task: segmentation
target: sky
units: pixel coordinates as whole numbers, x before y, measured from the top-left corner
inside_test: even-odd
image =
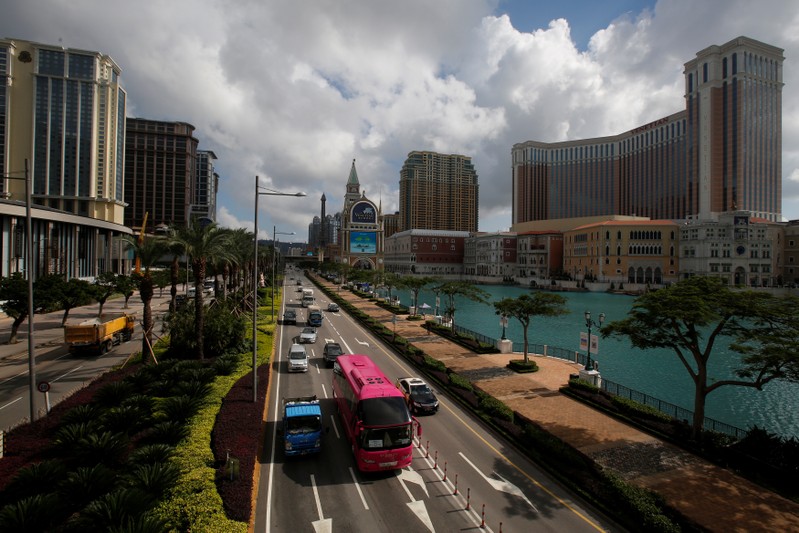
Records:
[[[506,231],[511,225],[511,151],[513,144],[530,140],[553,142],[615,135],[685,109],[683,65],[707,46],[720,45],[743,35],[784,49],[783,130],[783,217],[799,220],[799,4],[794,0],[563,0],[559,2],[530,0],[85,0],[0,0],[0,36],[109,54],[122,69],[121,81],[128,95],[127,116],[194,124],[200,149],[214,151],[219,181],[217,220],[222,227],[253,229],[255,184],[282,193],[306,192],[306,197],[259,196],[259,238],[269,239],[276,230],[280,241],[306,242],[312,217],[320,214],[323,193],[328,215],[341,210],[351,165],[354,158],[362,191],[387,214],[398,210],[399,173],[409,151],[426,151],[471,156],[479,177],[479,231]]]

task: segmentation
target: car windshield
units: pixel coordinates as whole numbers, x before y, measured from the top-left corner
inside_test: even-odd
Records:
[[[342,354],[342,350],[340,346],[332,344],[328,344],[326,350],[328,354],[333,355],[340,355]]]
[[[301,360],[306,358],[306,353],[302,351],[293,351],[289,353],[289,358],[293,360]]]
[[[417,400],[428,400],[433,399],[433,394],[431,390],[428,385],[424,384],[425,385],[416,385],[411,387],[410,393],[411,397]]]
[[[309,334],[311,335],[315,333],[315,330],[311,328],[306,328],[301,332],[304,334]]]

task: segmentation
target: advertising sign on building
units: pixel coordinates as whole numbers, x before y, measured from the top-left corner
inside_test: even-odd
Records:
[[[351,222],[359,224],[377,224],[377,214],[373,204],[367,201],[359,201],[352,207],[351,214]]]
[[[377,247],[376,232],[356,232],[354,231],[350,233],[350,252],[358,254],[369,254],[373,255],[377,253]]]

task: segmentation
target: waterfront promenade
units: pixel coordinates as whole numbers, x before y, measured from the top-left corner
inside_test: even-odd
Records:
[[[553,358],[533,356],[540,370],[532,374],[517,374],[506,369],[509,359],[520,359],[520,354],[477,354],[425,330],[421,321],[408,321],[399,317],[395,331],[430,356],[441,361],[458,374],[467,375],[482,389],[576,448],[632,484],[650,489],[659,494],[673,507],[708,531],[773,532],[799,532],[799,505],[681,449],[606,415],[559,392],[560,388],[568,383],[570,374],[577,373],[581,367],[573,363]],[[393,330],[392,313],[347,290],[340,290],[337,294]],[[316,282],[334,290],[335,286],[316,276]]]

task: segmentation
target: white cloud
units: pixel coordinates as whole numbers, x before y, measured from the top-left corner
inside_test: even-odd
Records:
[[[458,0],[379,2],[355,0],[281,1],[186,0],[125,2],[90,0],[29,0],[4,7],[0,35],[109,53],[120,65],[129,99],[129,116],[193,123],[201,148],[215,151],[220,175],[219,222],[229,227],[252,227],[254,175],[260,175],[262,185],[281,191],[305,191],[307,198],[262,197],[259,227],[295,232],[304,239],[313,216],[320,214],[320,196],[326,194],[328,214],[341,208],[351,161],[355,157],[362,188],[388,212],[397,210],[399,171],[409,150],[432,150],[473,156],[480,180],[480,229],[492,231],[510,226],[510,151],[513,144],[530,140],[555,141],[616,134],[683,109],[683,64],[703,48],[745,35],[786,49],[783,98],[784,212],[788,218],[799,218],[799,70],[793,64],[799,53],[799,12],[793,0],[761,0],[754,9],[748,0],[660,0],[651,11],[622,14],[605,28],[597,28],[586,50],[577,49],[571,37],[569,14],[531,32],[519,32],[506,16],[492,16],[497,1]]]

